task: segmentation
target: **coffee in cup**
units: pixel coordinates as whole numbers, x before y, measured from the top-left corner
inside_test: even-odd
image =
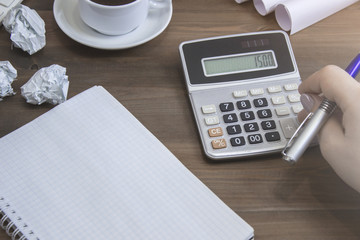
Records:
[[[136,0],[91,0],[91,1],[101,5],[114,6],[123,5],[128,4],[135,1]]]
[[[164,2],[169,2],[172,0],[79,0],[79,3],[78,7],[81,19],[90,27],[99,32],[106,35],[119,35],[126,34],[132,31],[142,24],[146,19],[150,8],[156,7],[159,8],[165,6]]]

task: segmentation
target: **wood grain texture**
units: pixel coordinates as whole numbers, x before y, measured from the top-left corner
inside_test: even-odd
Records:
[[[360,239],[360,194],[349,188],[334,172],[322,157],[318,148],[309,149],[296,166],[290,167],[283,163],[277,155],[226,163],[216,164],[207,160],[202,150],[197,130],[186,91],[178,49],[179,44],[183,41],[214,36],[279,29],[274,14],[264,17],[258,15],[251,2],[238,5],[232,0],[173,0],[174,13],[169,27],[158,37],[143,45],[125,50],[109,51],[90,48],[77,43],[65,35],[56,24],[52,10],[53,1],[43,0],[32,1],[24,0],[24,4],[36,10],[45,21],[47,44],[43,50],[31,56],[19,49],[12,49],[8,33],[0,27],[0,60],[9,60],[18,71],[18,78],[12,85],[17,94],[0,102],[0,138],[51,109],[53,105],[34,106],[26,103],[20,94],[20,87],[39,69],[55,63],[67,68],[70,83],[69,98],[95,85],[102,85],[136,117],[200,179],[237,213],[255,228],[256,240],[300,240],[304,239],[331,240],[344,239],[351,240]],[[360,4],[357,3],[289,37],[290,38],[301,75],[303,79],[327,64],[335,64],[344,68],[360,49],[360,28],[353,25],[360,21]],[[10,239],[4,231],[0,231],[0,240]]]

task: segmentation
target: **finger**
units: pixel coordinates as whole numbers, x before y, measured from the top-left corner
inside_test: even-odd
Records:
[[[347,147],[343,145],[347,142],[344,132],[344,129],[342,123],[342,115],[341,111],[337,110],[328,120],[323,126],[320,131],[318,135],[318,140],[323,154],[324,154],[325,158],[330,158],[333,153],[346,148]],[[326,155],[330,155],[330,156],[326,156]]]
[[[299,93],[309,93],[318,94],[323,93],[323,95],[331,101],[335,101],[340,108],[341,108],[343,112],[346,112],[347,108],[353,105],[356,101],[360,101],[360,84],[348,74],[343,70],[337,66],[329,65],[320,70],[312,75],[307,79],[302,82],[299,87]]]
[[[309,113],[310,112],[308,112],[304,109],[298,113],[297,118],[299,122],[299,123],[303,122],[305,118],[306,118]]]
[[[358,107],[353,109],[349,108],[347,114],[343,116],[342,122],[345,129],[345,135],[349,140],[353,140],[356,142],[360,141],[359,140],[360,132],[359,122],[360,118],[360,112]]]
[[[320,104],[322,100],[322,98],[317,95],[311,94],[302,94],[300,97],[300,99],[301,103],[304,108],[303,110],[298,113],[297,117],[299,122],[302,122],[307,116],[310,112],[314,112],[318,107]]]
[[[304,109],[308,112],[314,112],[318,107],[323,100],[320,96],[312,94],[302,94],[300,97],[301,104],[303,105]]]
[[[342,123],[342,119],[343,115],[340,110],[336,110],[323,126],[320,131],[319,134],[319,140],[321,140],[325,143],[327,143],[327,141],[333,141],[330,139],[335,139],[335,142],[339,142],[345,138],[344,132],[344,128]]]
[[[360,192],[359,174],[358,170],[360,166],[360,162],[358,161],[358,157],[360,153],[359,148],[356,143],[358,141],[353,141],[344,135],[344,131],[340,124],[342,118],[342,114],[340,111],[336,111],[329,120],[323,127],[320,132],[318,140],[319,140],[320,148],[322,154],[338,175],[348,184]]]

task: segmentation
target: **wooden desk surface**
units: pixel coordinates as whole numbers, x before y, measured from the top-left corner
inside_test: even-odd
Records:
[[[297,166],[289,167],[281,161],[279,156],[270,156],[228,163],[216,164],[209,162],[202,151],[200,141],[187,94],[178,51],[178,46],[182,41],[215,36],[267,30],[280,29],[276,22],[274,14],[261,18],[250,1],[239,6],[232,0],[173,0],[174,13],[170,25],[160,36],[145,44],[131,49],[115,51],[98,50],[84,46],[72,40],[61,31],[54,19],[52,9],[53,1],[38,0],[36,1],[24,0],[24,4],[36,10],[46,22],[47,45],[43,50],[31,56],[19,49],[12,49],[8,34],[1,26],[0,31],[0,60],[9,60],[18,71],[18,78],[12,85],[17,94],[0,102],[0,138],[25,124],[52,108],[52,105],[34,106],[26,103],[20,94],[20,87],[39,69],[56,63],[67,68],[67,72],[70,81],[69,98],[94,85],[102,85],[127,108],[156,136],[199,178],[238,214],[254,227],[256,240],[348,239],[360,239],[360,194],[351,189],[338,177],[321,156],[318,148],[308,150]],[[301,31],[290,37],[302,79],[308,77],[311,73],[328,64],[334,64],[345,67],[360,49],[360,28],[355,24],[360,22],[360,3],[356,3],[348,8],[329,17],[324,20]],[[0,231],[0,240],[9,239],[4,231]]]

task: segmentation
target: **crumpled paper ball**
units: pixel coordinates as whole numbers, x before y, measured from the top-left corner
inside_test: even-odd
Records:
[[[13,67],[9,61],[0,61],[0,100],[1,102],[3,97],[10,96],[15,95],[15,94],[11,85],[17,76],[17,70]]]
[[[37,52],[44,47],[46,43],[45,32],[45,23],[35,10],[21,4],[19,4],[11,9],[8,13],[3,20],[3,25],[5,28],[11,35],[10,39],[12,40],[14,46],[22,49],[27,52],[31,55]]]
[[[68,77],[66,74],[66,68],[63,67],[56,64],[54,64],[48,67],[42,68],[35,73],[30,79],[30,80],[21,87],[21,95],[25,98],[27,102],[35,105],[39,105],[45,102],[50,103],[54,105],[59,104],[65,101],[67,97],[68,90],[69,84]]]

